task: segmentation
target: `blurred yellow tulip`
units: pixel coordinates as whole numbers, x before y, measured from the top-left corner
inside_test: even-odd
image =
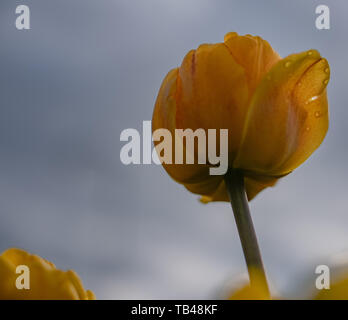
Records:
[[[331,283],[330,289],[323,289],[319,291],[315,298],[317,300],[348,300],[348,274],[344,274],[346,275],[342,277],[338,280],[332,284]]]
[[[152,131],[163,128],[169,130],[173,137],[175,129],[228,129],[228,163],[230,168],[237,168],[243,171],[249,201],[266,187],[274,185],[279,178],[287,175],[307,159],[322,142],[328,129],[328,105],[326,89],[330,75],[329,63],[315,50],[290,55],[283,59],[275,52],[267,41],[251,35],[240,36],[236,33],[227,33],[223,43],[200,45],[198,49],[189,51],[183,60],[181,66],[170,71],[163,81],[156,100],[152,122]],[[182,184],[193,193],[202,195],[202,202],[217,201],[229,201],[223,176],[209,175],[209,169],[213,164],[173,164],[163,163],[164,168],[173,179]],[[174,158],[175,149],[172,153]]]
[[[270,298],[268,294],[261,288],[249,285],[247,285],[231,294],[231,295],[228,300],[270,300]]]
[[[63,271],[56,269],[55,265],[36,255],[32,255],[23,250],[12,248],[2,253],[0,257],[0,299],[5,300],[83,300],[95,300],[93,292],[84,289],[81,281],[78,275],[73,271]],[[29,288],[17,288],[16,281],[20,275],[16,273],[17,266],[24,266],[29,267]]]
[[[253,275],[254,282],[255,283],[251,284],[250,283],[235,290],[229,295],[228,300],[271,300],[271,299],[268,288],[264,286],[264,282],[262,277],[262,273],[256,269],[252,270],[254,277]]]

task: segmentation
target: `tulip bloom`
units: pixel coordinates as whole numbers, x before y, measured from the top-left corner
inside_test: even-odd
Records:
[[[53,263],[47,261],[36,255],[32,255],[20,249],[10,249],[0,254],[0,299],[11,300],[70,300],[95,300],[93,292],[84,289],[81,280],[75,272],[70,270],[65,272],[57,269]],[[18,289],[16,285],[16,279],[21,275],[16,273],[16,268],[20,265],[24,265],[28,267],[30,272],[30,285],[29,289]]]
[[[254,270],[255,274],[255,278],[256,280],[254,284],[252,286],[250,283],[243,286],[234,291],[229,295],[228,300],[271,300],[272,298],[269,292],[265,288],[263,285],[262,278],[262,274],[260,274],[258,270]]]
[[[348,300],[348,274],[346,273],[345,275],[338,280],[333,283],[330,287],[330,289],[324,289],[320,291],[319,292],[314,299],[319,300]]]
[[[317,293],[315,295],[305,298],[311,300],[348,300],[348,274],[346,273],[337,280],[331,284],[329,289],[325,289],[317,290]],[[256,284],[252,286],[248,284],[234,290],[227,296],[228,300],[254,300],[287,299],[282,297],[271,298],[268,294],[264,289],[263,285],[256,282]],[[292,297],[292,299],[296,299],[296,297]]]
[[[230,168],[240,169],[243,173],[247,195],[250,200],[266,187],[274,185],[278,179],[290,173],[307,159],[319,146],[325,137],[328,127],[328,105],[326,89],[330,74],[329,64],[315,49],[291,55],[283,59],[275,52],[267,41],[250,35],[240,36],[236,33],[230,33],[225,36],[224,43],[204,44],[188,52],[179,68],[171,70],[164,79],[158,94],[153,115],[152,130],[163,128],[168,129],[174,137],[174,129],[228,129],[228,163]],[[191,192],[202,195],[202,202],[217,201],[229,201],[223,176],[213,176],[209,174],[210,164],[162,164],[173,179],[182,184]]]

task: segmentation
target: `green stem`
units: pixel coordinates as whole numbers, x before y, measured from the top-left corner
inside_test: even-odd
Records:
[[[268,294],[269,296],[269,290],[260,252],[253,224],[250,214],[248,203],[246,196],[244,182],[244,177],[241,171],[236,169],[229,169],[225,177],[225,182],[231,203],[244,255],[248,270],[250,282],[251,286],[256,285],[261,285]]]

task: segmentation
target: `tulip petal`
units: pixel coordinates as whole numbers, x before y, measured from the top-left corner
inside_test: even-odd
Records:
[[[229,129],[229,160],[233,160],[240,144],[245,116],[246,116],[249,94],[246,76],[244,69],[235,60],[226,46],[222,43],[216,44],[206,44],[199,46],[197,50],[191,50],[185,57],[179,70],[177,94],[176,127],[183,129],[190,128],[194,130],[201,128],[206,130],[211,129]]]
[[[225,35],[224,42],[225,44],[239,65],[241,65],[245,70],[250,90],[250,92],[253,92],[262,78],[281,58],[276,51],[275,52],[269,43],[258,36],[244,35],[246,36],[240,36],[235,32],[231,32]]]
[[[177,105],[176,99],[177,93],[178,69],[172,69],[167,75],[163,81],[156,101],[152,122],[152,130],[153,132],[158,129],[167,129],[171,132],[171,137],[175,138],[176,120],[175,122]],[[172,154],[172,164],[163,163],[163,166],[169,175],[178,182],[184,184],[186,183],[191,184],[199,183],[209,178],[209,169],[208,165],[198,164],[190,165],[192,164],[174,164],[175,152],[173,147]],[[159,142],[154,141],[155,146],[157,146]],[[171,144],[168,148],[172,148],[175,144]]]
[[[215,45],[202,45],[196,50],[191,50],[185,57],[180,68],[171,70],[164,79],[157,98],[153,115],[152,126],[152,131],[162,128],[168,129],[174,138],[174,129],[204,129],[207,134],[207,129],[229,129],[229,159],[232,161],[237,151],[241,138],[248,99],[249,95],[247,82],[244,69],[238,65],[225,45],[220,43]],[[223,180],[223,176],[211,176],[209,172],[210,164],[193,164],[174,164],[175,152],[173,147],[173,164],[163,163],[163,167],[174,180],[185,185],[187,189],[196,194],[207,195],[215,191]]]
[[[252,200],[256,195],[264,189],[275,185],[279,178],[280,177],[256,176],[246,176],[244,179],[245,188],[248,200]],[[224,180],[222,180],[216,189],[211,194],[207,194],[201,197],[200,201],[203,203],[207,203],[215,201],[225,201],[229,202],[230,201]],[[198,193],[200,192],[195,192]]]
[[[329,69],[327,61],[321,58],[318,52],[314,50],[291,55],[277,63],[266,75],[261,81],[252,98],[243,135],[242,145],[233,166],[249,171],[270,176],[277,176],[289,173],[308,158],[313,151],[318,147],[324,138],[328,127],[328,103],[325,89],[329,79]]]

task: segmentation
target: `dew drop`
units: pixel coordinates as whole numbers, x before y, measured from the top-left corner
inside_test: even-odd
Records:
[[[330,71],[331,70],[327,67],[328,68],[325,68],[324,72],[328,74]]]
[[[305,129],[308,133],[310,131],[310,127],[306,127]]]
[[[322,114],[320,111],[316,111],[315,113],[315,117],[319,118]]]
[[[311,102],[316,100],[320,97],[318,96],[314,96],[310,98],[309,101]]]
[[[292,62],[288,61],[287,62],[286,61],[284,65],[286,68],[290,67],[291,63]]]
[[[314,96],[310,98],[304,103],[307,105],[316,100],[321,96]]]
[[[313,54],[313,51],[308,51],[307,53],[309,56]]]
[[[329,81],[328,79],[325,79],[323,82],[324,85],[327,85]]]

